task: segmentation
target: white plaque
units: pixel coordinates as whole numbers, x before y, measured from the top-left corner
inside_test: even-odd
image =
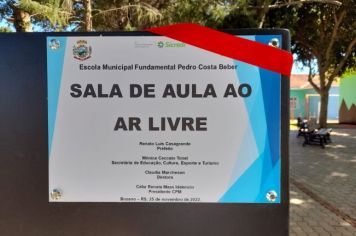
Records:
[[[271,202],[265,195],[271,192],[275,193],[273,203],[280,203],[280,74],[272,72],[163,37],[153,36],[122,36],[98,37],[47,37],[48,85],[49,184],[49,200],[57,202],[194,202],[219,203],[266,203]],[[249,40],[267,41],[277,35],[257,36],[243,36]]]

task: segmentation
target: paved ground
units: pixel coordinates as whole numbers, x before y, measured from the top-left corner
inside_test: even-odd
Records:
[[[342,235],[356,235],[356,229],[349,223],[345,221],[340,217],[327,209],[317,202],[312,199],[293,185],[291,185],[290,194],[291,203],[290,214],[290,236],[319,235],[329,235],[333,236]]]
[[[324,150],[318,146],[312,146],[302,147],[302,137],[296,139],[296,132],[291,131],[290,142],[290,164],[291,190],[290,194],[291,202],[291,235],[356,235],[356,129],[334,129],[332,137],[333,143],[327,146]]]

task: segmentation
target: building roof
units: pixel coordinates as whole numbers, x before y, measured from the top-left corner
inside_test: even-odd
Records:
[[[290,78],[290,88],[293,89],[308,89],[312,88],[311,84],[308,81],[308,74],[292,74]],[[318,86],[319,84],[319,75],[315,75],[314,79],[313,80]],[[332,85],[332,87],[340,86],[339,85],[339,83],[338,79],[335,79]]]

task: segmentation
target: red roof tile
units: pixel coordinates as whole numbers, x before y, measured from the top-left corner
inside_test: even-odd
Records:
[[[306,74],[292,74],[290,78],[290,88],[293,89],[305,89],[312,88],[311,84],[308,81],[308,75]],[[318,85],[320,84],[318,75],[316,75],[313,79],[314,82]],[[333,82],[332,86],[338,86],[338,81],[337,79]]]

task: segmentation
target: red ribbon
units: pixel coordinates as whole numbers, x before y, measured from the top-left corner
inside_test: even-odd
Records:
[[[166,26],[146,29],[147,31],[174,39],[200,48],[214,53],[247,63],[288,76],[290,76],[293,60],[292,54],[287,51],[283,50],[257,42],[238,37],[195,24],[177,24]]]

